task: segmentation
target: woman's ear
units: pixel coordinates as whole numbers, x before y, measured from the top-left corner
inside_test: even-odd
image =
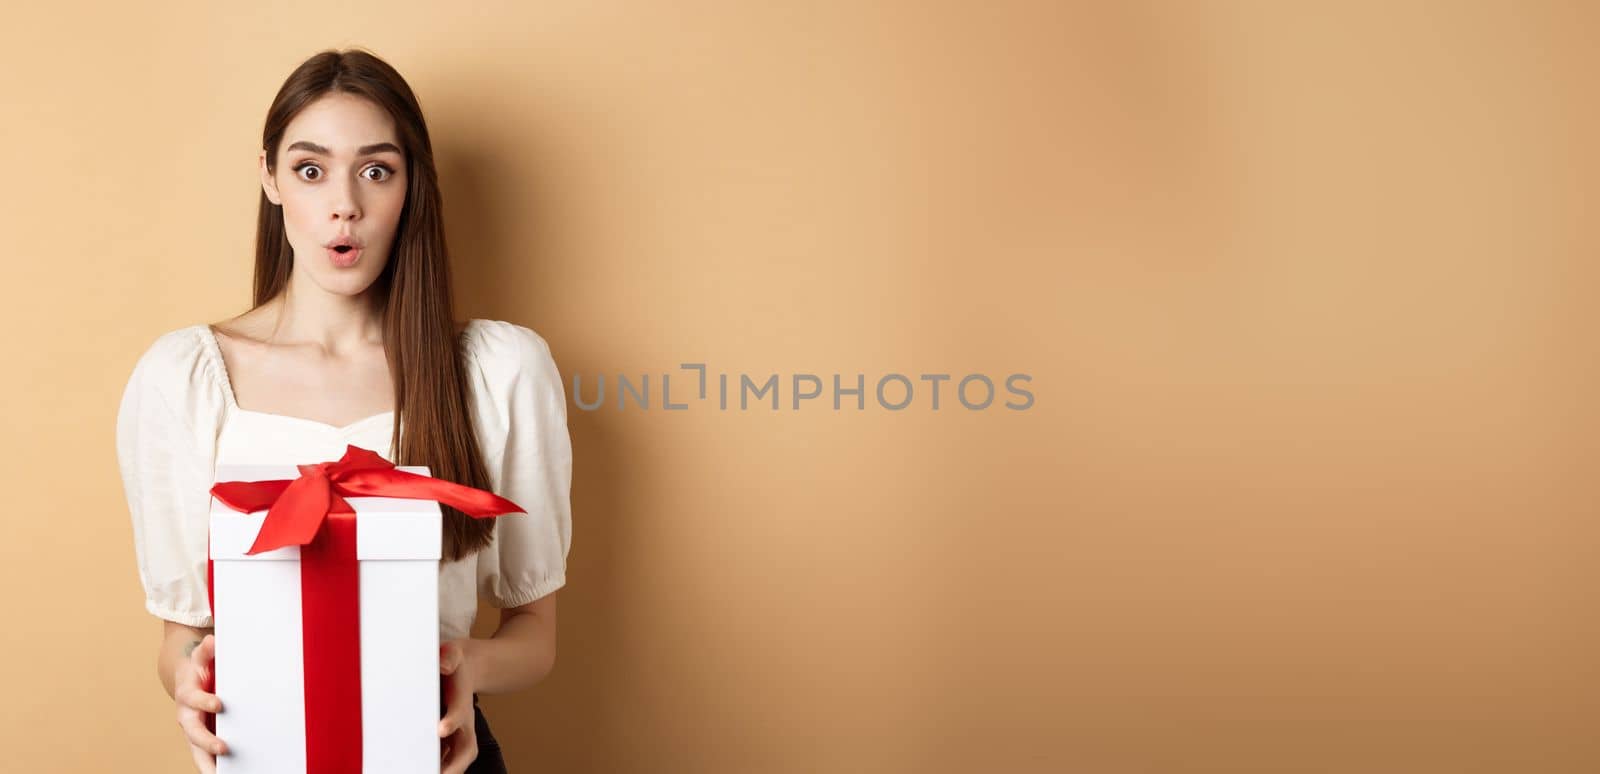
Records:
[[[281,202],[272,173],[267,168],[266,151],[262,150],[258,158],[258,162],[262,186],[266,196],[272,204],[281,206]]]

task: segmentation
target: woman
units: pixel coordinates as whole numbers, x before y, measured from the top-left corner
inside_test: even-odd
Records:
[[[257,228],[253,308],[226,322],[189,326],[160,335],[136,363],[119,409],[117,443],[147,609],[165,621],[157,665],[198,769],[211,772],[228,743],[213,736],[211,714],[226,710],[208,689],[214,652],[206,575],[209,492],[216,463],[299,463],[338,459],[348,443],[375,450],[397,465],[426,465],[433,476],[498,493],[526,509],[526,514],[479,520],[444,506],[444,558],[439,569],[442,772],[505,772],[498,745],[477,704],[477,695],[523,690],[547,676],[556,655],[556,590],[563,585],[570,538],[571,451],[561,379],[544,339],[528,328],[498,320],[454,321],[439,189],[428,131],[412,91],[394,68],[366,51],[320,52],[291,72],[268,111],[259,161],[262,191]],[[502,612],[492,638],[469,637],[480,593]]]

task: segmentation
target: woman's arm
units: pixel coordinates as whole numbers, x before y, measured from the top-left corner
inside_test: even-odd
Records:
[[[531,687],[544,679],[552,670],[556,655],[556,591],[522,606],[502,609],[498,629],[487,639],[467,639],[462,641],[465,661],[472,673],[471,684],[477,694],[499,694],[515,692]]]
[[[214,632],[214,628],[196,628],[170,621],[163,621],[164,626],[163,635],[157,658],[157,669],[159,677],[169,697],[175,698],[174,677],[178,664],[187,659],[194,648],[199,645],[204,636]]]
[[[441,773],[460,774],[478,755],[472,696],[479,694],[509,693],[531,687],[546,677],[554,665],[556,634],[556,599],[552,593],[522,606],[502,609],[499,626],[492,636],[486,639],[468,638],[454,640],[441,644],[440,663],[446,710],[438,726],[443,752]]]

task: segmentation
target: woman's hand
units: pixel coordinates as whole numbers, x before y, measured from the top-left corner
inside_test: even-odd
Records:
[[[208,633],[174,669],[174,697],[177,708],[177,721],[186,736],[196,768],[206,774],[213,774],[216,770],[215,756],[226,753],[226,745],[212,733],[208,725],[212,715],[222,710],[220,700],[209,690],[213,690],[214,636]]]
[[[475,679],[467,639],[446,641],[440,648],[440,665],[446,709],[438,727],[439,734],[444,740],[442,747],[441,774],[462,774],[479,753],[475,732],[475,712],[473,701]]]

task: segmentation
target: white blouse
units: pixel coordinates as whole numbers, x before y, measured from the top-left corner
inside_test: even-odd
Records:
[[[162,333],[137,361],[122,397],[117,422],[117,452],[132,522],[138,569],[149,613],[200,629],[211,625],[206,578],[208,523],[216,463],[301,464],[340,459],[348,443],[370,449],[393,462],[390,438],[395,418],[393,410],[338,427],[309,419],[243,409],[237,404],[215,335],[207,324]],[[562,587],[571,537],[570,494],[572,460],[563,383],[545,340],[529,328],[504,321],[473,318],[460,333],[478,441],[493,491],[525,508],[526,515],[498,516],[491,543],[479,552],[439,566],[440,641],[469,636],[480,593],[496,608],[514,607],[540,598]]]

